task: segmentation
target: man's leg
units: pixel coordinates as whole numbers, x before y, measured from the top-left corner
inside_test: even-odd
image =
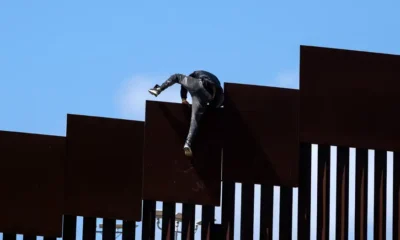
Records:
[[[195,95],[196,96],[192,96],[192,106],[191,119],[189,131],[186,140],[184,147],[184,151],[186,156],[190,157],[193,155],[191,147],[192,147],[192,142],[197,133],[198,129],[199,122],[201,119],[206,109],[206,103],[203,102],[199,97]]]
[[[157,97],[160,93],[169,87],[175,84],[176,83],[184,84],[187,78],[188,77],[182,74],[175,74],[171,76],[161,85],[162,86],[157,85],[151,89],[150,88],[149,93]]]

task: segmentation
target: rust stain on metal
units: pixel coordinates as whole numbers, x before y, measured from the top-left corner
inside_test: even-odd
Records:
[[[192,204],[202,204],[220,206],[222,134],[222,109],[212,110],[206,112],[200,124],[199,131],[193,144],[193,158],[189,158],[184,155],[183,148],[184,142],[188,132],[189,127],[191,110],[188,106],[181,104],[151,101],[147,101],[146,108],[145,140],[144,151],[144,173],[143,198],[147,200],[187,203]]]
[[[400,56],[337,49],[306,46],[301,46],[300,51],[300,141],[312,143],[360,148],[388,150],[400,150],[400,113],[398,105],[400,101]]]
[[[144,122],[98,117],[76,115],[68,114],[67,121],[67,153],[66,176],[65,209],[67,214],[82,216],[137,221],[141,221],[142,162],[144,135]]]
[[[37,235],[51,237],[61,237],[62,227],[64,176],[65,144],[65,137],[23,133],[3,131],[0,131],[0,167],[1,171],[0,178],[0,186],[2,197],[0,199],[0,232],[15,234],[24,234],[32,236]]]
[[[297,187],[299,183],[298,174],[299,145],[298,130],[298,90],[229,83],[225,83],[225,98],[224,115],[225,119],[223,180],[245,183],[260,184],[270,184],[289,187]]]

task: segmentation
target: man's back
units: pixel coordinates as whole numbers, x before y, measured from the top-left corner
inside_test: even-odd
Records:
[[[207,80],[213,82],[218,88],[221,87],[221,84],[218,78],[213,74],[207,71],[201,70],[197,70],[199,71],[195,71],[189,75],[191,77],[204,80],[207,81]]]

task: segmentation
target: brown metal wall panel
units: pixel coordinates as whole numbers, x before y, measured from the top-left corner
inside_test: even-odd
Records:
[[[385,151],[379,150],[375,152],[375,162],[374,191],[374,239],[378,240],[382,240],[386,239],[386,212],[387,180],[387,152]]]
[[[310,218],[311,196],[311,144],[305,143],[300,143],[300,173],[301,171],[300,180],[300,184],[298,192],[298,239],[310,239]]]
[[[200,124],[198,134],[193,144],[193,157],[189,158],[184,155],[183,146],[188,132],[191,112],[190,107],[182,104],[170,103],[151,101],[147,101],[146,108],[145,140],[144,153],[144,173],[143,198],[147,200],[187,203],[194,204],[205,204],[219,206],[220,204],[221,179],[222,125],[222,111],[213,109],[206,112]]]
[[[349,216],[348,212],[349,202],[349,148],[345,147],[337,147],[337,178],[336,204],[336,233],[337,239],[341,239],[343,240],[348,239],[348,220]]]
[[[135,240],[136,238],[136,222],[134,221],[123,221],[122,238],[122,240]]]
[[[85,217],[84,216],[83,221],[82,240],[95,240],[96,238],[96,218],[94,217]]]
[[[194,240],[195,217],[195,205],[191,204],[183,204],[182,209],[182,232],[181,234],[182,240]]]
[[[63,240],[76,240],[76,234],[77,220],[77,216],[65,215],[63,217],[63,232],[62,236]]]
[[[65,137],[21,133],[0,131],[0,187],[1,191],[0,204],[0,232],[15,234],[22,234],[55,237],[60,237],[62,233],[62,222],[64,175],[65,147]]]
[[[260,214],[260,240],[272,240],[273,232],[273,207],[274,189],[272,185],[261,185],[261,193]]]
[[[221,210],[222,214],[221,219],[224,235],[224,239],[227,240],[233,240],[234,238],[234,227],[235,205],[235,183],[233,182],[229,182],[225,181],[223,182],[222,193],[222,208]]]
[[[224,113],[225,121],[223,179],[229,181],[257,184],[270,184],[291,187],[298,187],[298,165],[299,149],[298,126],[298,90],[249,85],[239,84],[225,83],[225,98]]]
[[[279,239],[284,240],[288,240],[292,239],[292,220],[293,198],[293,189],[288,187],[281,187],[280,190],[280,208],[279,229]]]
[[[254,185],[249,183],[244,183],[243,185],[242,183],[241,200],[241,224],[240,239],[253,239],[254,225]]]
[[[318,194],[317,201],[317,239],[324,240],[329,240],[329,224],[330,220],[329,216],[330,198],[330,146],[326,145],[318,145],[318,184],[317,196]]]
[[[400,113],[397,108],[400,100],[400,56],[327,48],[301,46],[300,51],[300,141],[322,144],[362,148],[389,150],[400,150]]]
[[[116,220],[114,219],[103,219],[102,239],[103,240],[115,240],[116,238]]]
[[[72,215],[116,219],[136,221],[141,220],[142,164],[144,133],[144,122],[67,114],[67,151],[65,203],[66,213]]]
[[[368,224],[367,220],[368,206],[367,202],[368,198],[368,149],[356,149],[356,180],[355,187],[356,185],[355,201],[355,239],[363,240],[367,240],[367,230]],[[395,228],[392,229],[395,230]]]
[[[144,202],[143,200],[143,210],[142,231],[142,240],[154,240],[155,238],[155,224],[156,224],[155,220],[156,206],[156,202],[154,201],[145,200]]]
[[[162,219],[162,240],[174,240],[175,236],[175,203],[171,203],[163,202]]]

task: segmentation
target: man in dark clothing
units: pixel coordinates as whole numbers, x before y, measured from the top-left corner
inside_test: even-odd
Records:
[[[207,107],[218,108],[222,106],[224,99],[224,94],[219,79],[212,73],[205,71],[195,71],[188,76],[181,74],[175,74],[169,77],[161,86],[157,85],[148,91],[156,97],[164,90],[176,83],[181,84],[181,89],[180,93],[183,104],[189,104],[187,101],[187,91],[192,95],[192,110],[190,128],[184,146],[184,151],[186,156],[192,156],[191,146],[193,139],[197,132],[199,122]]]

